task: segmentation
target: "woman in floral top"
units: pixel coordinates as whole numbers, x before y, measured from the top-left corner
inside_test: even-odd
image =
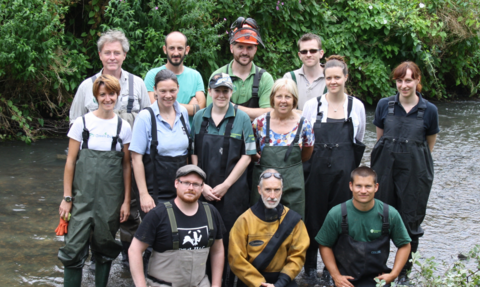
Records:
[[[313,146],[315,140],[311,125],[308,120],[302,117],[294,111],[298,101],[298,93],[296,85],[293,80],[284,78],[278,80],[274,83],[270,97],[270,101],[273,111],[260,116],[253,121],[252,125],[255,137],[260,150],[253,174],[253,186],[251,203],[254,204],[260,197],[258,193],[257,186],[260,174],[265,170],[269,168],[274,168],[283,176],[283,192],[281,203],[294,210],[299,213],[303,218],[305,201],[304,192],[304,184],[302,162],[308,161],[313,151]]]

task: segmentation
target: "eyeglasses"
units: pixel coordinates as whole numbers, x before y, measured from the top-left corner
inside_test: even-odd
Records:
[[[309,52],[311,53],[309,54],[314,54],[318,52],[319,51],[321,50],[319,49],[311,49],[309,50],[300,50],[299,52],[304,55],[305,55]]]
[[[273,176],[278,179],[282,179],[282,175],[280,173],[276,173],[266,172],[262,174],[261,175],[260,177],[264,179],[267,179]]]
[[[179,183],[180,183],[186,187],[189,187],[191,184],[193,188],[197,189],[203,186],[203,182],[202,184],[187,182],[189,181],[182,181],[178,179],[177,179]]]

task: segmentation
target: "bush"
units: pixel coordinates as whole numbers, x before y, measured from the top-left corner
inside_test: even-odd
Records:
[[[480,0],[362,0],[215,0],[69,0],[0,0],[0,35],[3,40],[0,44],[0,82],[4,83],[0,88],[0,138],[19,136],[32,140],[49,129],[40,127],[52,118],[56,120],[51,129],[66,124],[66,113],[76,88],[82,80],[101,69],[96,42],[103,31],[112,28],[123,29],[132,44],[124,65],[125,69],[142,77],[152,68],[164,64],[166,60],[162,50],[165,35],[177,29],[187,35],[191,49],[184,64],[197,69],[206,81],[214,70],[232,60],[227,33],[231,24],[240,16],[252,17],[258,22],[266,49],[259,48],[255,62],[278,78],[302,65],[297,55],[296,41],[303,33],[312,32],[321,35],[326,56],[336,54],[345,55],[350,71],[347,91],[371,104],[396,92],[389,78],[390,71],[402,61],[411,60],[419,64],[423,72],[422,82],[425,96],[438,99],[453,98],[459,94],[471,96],[477,95],[480,85],[480,42],[478,33],[479,23]]]
[[[68,109],[66,103],[81,80],[86,70],[89,66],[85,56],[76,49],[81,41],[72,37],[66,37],[63,30],[63,23],[64,15],[69,8],[61,1],[56,2],[37,0],[0,0],[0,64],[0,80],[2,84],[0,88],[0,133],[1,139],[12,135],[28,142],[39,134],[39,130],[44,123],[43,116],[65,116]]]
[[[410,281],[410,286],[429,287],[436,287],[440,286],[451,287],[475,287],[480,286],[480,245],[476,245],[469,251],[467,256],[462,256],[464,261],[458,261],[449,266],[447,263],[443,262],[442,265],[445,266],[446,271],[440,275],[436,275],[438,271],[437,267],[439,263],[435,261],[434,256],[423,261],[420,260],[421,256],[419,252],[412,253],[412,257],[411,261],[413,265],[412,271],[409,275]],[[468,269],[465,264],[473,260],[476,265],[476,270]],[[382,280],[375,279],[378,287],[384,286],[386,282]],[[392,282],[391,287],[397,287],[404,286]]]

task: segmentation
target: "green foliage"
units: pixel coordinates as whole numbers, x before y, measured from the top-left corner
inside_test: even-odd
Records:
[[[143,78],[151,68],[163,65],[166,61],[162,48],[165,36],[172,31],[181,31],[187,36],[191,50],[184,63],[198,70],[206,81],[214,70],[232,60],[228,39],[229,26],[240,16],[254,18],[259,24],[265,48],[259,48],[254,62],[278,78],[302,65],[297,55],[296,42],[303,33],[311,32],[321,35],[326,56],[336,54],[345,55],[350,72],[347,91],[371,104],[381,98],[395,94],[394,84],[389,79],[392,69],[402,61],[411,60],[419,64],[423,72],[422,81],[425,96],[438,99],[452,98],[458,95],[477,95],[480,87],[480,55],[479,22],[480,0],[337,0],[108,0],[0,0],[0,92],[5,100],[0,102],[0,139],[21,135],[33,139],[48,128],[43,127],[45,120],[56,119],[64,122],[72,98],[79,84],[101,68],[96,43],[102,32],[112,28],[124,30],[132,45],[123,68]],[[30,118],[24,122],[8,104],[8,100],[23,113],[28,109]],[[30,133],[24,129],[26,123],[29,127]]]
[[[462,261],[458,261],[449,266],[444,262],[441,263],[446,271],[442,274],[438,275],[438,271],[437,267],[440,263],[437,262],[434,257],[423,260],[425,261],[419,260],[421,256],[419,252],[412,253],[412,261],[414,268],[409,276],[410,280],[410,286],[429,287],[436,287],[440,286],[451,287],[476,287],[480,286],[480,245],[476,245],[469,251],[467,257]],[[385,285],[386,281],[375,279],[377,287],[381,287]],[[472,262],[475,266],[474,270],[467,268],[466,263]],[[397,287],[405,286],[393,283],[392,282],[391,287]]]
[[[28,143],[37,136],[37,128],[41,122],[31,120],[35,117],[41,117],[42,113],[62,116],[68,109],[67,105],[63,105],[71,96],[89,66],[85,56],[76,50],[79,40],[64,35],[62,20],[68,8],[62,1],[22,0],[0,0],[0,63],[0,92],[3,96],[0,100],[0,134],[12,136]]]

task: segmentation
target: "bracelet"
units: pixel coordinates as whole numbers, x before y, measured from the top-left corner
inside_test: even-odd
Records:
[[[197,104],[195,104],[194,107],[194,113],[195,115],[197,111],[198,112],[200,110],[200,106]]]

